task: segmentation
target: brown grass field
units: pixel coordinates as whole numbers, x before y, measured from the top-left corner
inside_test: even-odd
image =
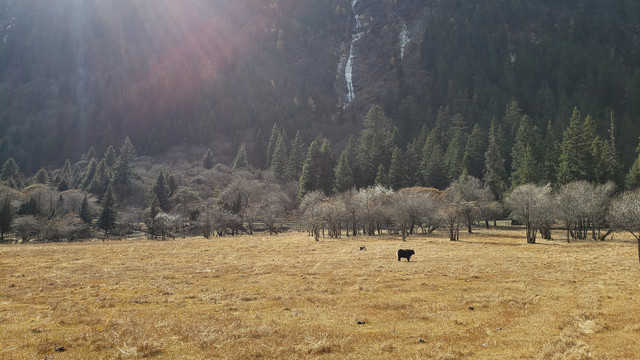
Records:
[[[558,240],[526,245],[523,231],[477,229],[474,234],[462,234],[460,242],[449,242],[443,234],[409,238],[405,244],[397,237],[368,237],[324,239],[317,243],[304,234],[297,233],[204,239],[194,238],[165,241],[136,240],[75,243],[0,245],[0,359],[128,359],[145,358],[168,359],[461,359],[636,359],[640,357],[640,266],[635,242],[619,233],[613,241],[568,243]],[[395,255],[397,248],[412,248],[417,252],[410,262],[397,262]]]

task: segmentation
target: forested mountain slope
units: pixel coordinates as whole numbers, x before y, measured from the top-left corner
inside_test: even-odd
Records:
[[[12,156],[26,173],[33,173],[43,166],[60,166],[66,158],[77,158],[92,145],[101,153],[109,145],[116,145],[129,135],[141,154],[154,155],[184,143],[211,147],[220,159],[232,159],[241,143],[247,143],[250,161],[257,167],[266,166],[266,150],[272,125],[277,122],[291,140],[299,129],[308,144],[320,133],[341,150],[351,134],[358,134],[371,104],[379,104],[406,144],[411,142],[425,125],[430,129],[437,128],[438,110],[443,106],[469,134],[476,123],[486,134],[493,118],[507,135],[513,135],[520,120],[505,116],[506,105],[515,100],[537,128],[562,134],[568,126],[574,107],[593,118],[595,132],[605,139],[613,117],[616,146],[625,169],[632,164],[640,128],[640,3],[633,0],[602,2],[587,0],[541,1],[293,0],[182,1],[98,0],[20,1],[0,0],[0,164]]]

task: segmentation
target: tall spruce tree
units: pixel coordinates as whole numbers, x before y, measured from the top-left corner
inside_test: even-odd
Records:
[[[116,153],[113,146],[109,145],[105,152],[104,156],[104,160],[105,160],[108,167],[111,168],[115,165],[116,159],[117,161]]]
[[[85,195],[81,204],[78,215],[83,222],[88,224],[92,222],[93,218],[90,210],[89,207],[88,197]]]
[[[270,167],[272,159],[273,154],[276,146],[276,144],[279,138],[283,136],[276,122],[273,126],[272,128],[270,137],[267,148],[267,166]]]
[[[593,140],[595,137],[595,131],[593,127],[593,122],[589,116],[582,122],[581,115],[578,109],[574,108],[569,125],[563,135],[558,172],[558,180],[559,184],[566,184],[573,181],[582,180],[592,181],[592,169],[593,157],[591,152]]]
[[[513,188],[528,183],[536,183],[540,182],[540,171],[539,166],[541,137],[538,128],[533,125],[530,118],[526,115],[524,115],[517,130],[515,138],[515,142],[512,149],[512,158],[511,185]],[[530,169],[533,165],[534,169]]]
[[[120,154],[116,161],[113,172],[113,184],[120,199],[124,198],[125,195],[128,190],[135,175],[134,169],[135,165],[135,161],[137,156],[136,151],[129,137],[126,137],[120,149]]]
[[[154,184],[152,188],[152,192],[157,198],[159,202],[161,209],[165,212],[169,212],[171,207],[170,198],[170,189],[164,173],[160,171],[157,176]]]
[[[292,180],[299,180],[302,171],[302,167],[304,163],[306,151],[305,153],[304,141],[299,131],[298,131],[291,145],[291,148],[288,155],[286,166],[286,175],[287,179]]]
[[[383,187],[386,188],[390,188],[388,174],[383,164],[379,164],[376,174],[376,177],[374,181],[374,185],[378,185]]]
[[[5,161],[0,171],[0,181],[5,181],[8,185],[12,187],[17,188],[21,186],[21,179],[22,175],[20,171],[19,167],[12,157]]]
[[[321,159],[319,176],[320,184],[320,189],[327,195],[331,195],[333,192],[335,176],[334,170],[336,166],[336,162],[332,152],[331,147],[328,140],[324,139],[320,148],[320,153]]]
[[[432,155],[427,166],[424,170],[425,182],[426,186],[435,188],[443,190],[449,185],[449,180],[447,174],[447,170],[445,161],[444,156],[439,144],[435,144],[433,148]]]
[[[335,169],[335,176],[334,193],[341,193],[349,190],[355,187],[354,175],[348,157],[349,157],[346,147],[339,157],[337,165]]]
[[[482,174],[485,164],[486,140],[484,132],[481,129],[477,123],[473,129],[468,139],[464,153],[463,164],[466,173],[478,179],[482,178]]]
[[[116,203],[111,184],[109,185],[106,190],[102,200],[102,207],[101,212],[98,219],[97,224],[99,228],[105,231],[105,237],[108,237],[109,232],[115,228],[117,216]]]
[[[300,181],[299,198],[303,198],[308,193],[320,189],[320,178],[319,180],[321,163],[320,137],[312,141],[308,149],[304,164],[303,165]]]
[[[640,187],[640,146],[639,144],[636,150],[639,153],[637,158],[630,169],[626,177],[626,187],[630,190],[635,189]]]
[[[93,178],[90,182],[87,187],[87,191],[97,196],[101,199],[111,181],[111,172],[104,158],[97,164],[95,172]]]
[[[422,178],[420,170],[420,163],[418,155],[415,150],[415,147],[412,145],[408,145],[405,154],[405,160],[407,175],[407,179],[406,186],[410,187],[422,185]]]
[[[392,189],[397,190],[406,186],[408,180],[407,168],[405,160],[404,155],[399,147],[395,147],[392,154],[392,158],[389,170],[388,177],[388,184]]]
[[[557,169],[561,151],[559,139],[556,133],[555,127],[549,119],[544,139],[544,161],[542,167],[542,178],[543,182],[555,184],[557,183]]]
[[[33,179],[33,183],[40,184],[45,184],[45,185],[49,183],[50,179],[48,172],[43,168],[42,168],[34,175]]]
[[[435,146],[440,143],[438,134],[435,129],[429,133],[421,150],[422,154],[421,158],[420,169],[423,179],[422,183],[426,185],[427,181],[427,169],[429,168],[431,160],[433,156]],[[446,161],[444,167],[446,170]],[[444,175],[448,176],[447,174]]]
[[[448,146],[445,156],[445,160],[448,170],[448,179],[458,179],[462,174],[465,167],[464,159],[466,147],[468,142],[468,135],[463,128],[457,128],[454,133],[452,138]]]
[[[248,158],[246,148],[244,143],[242,143],[234,161],[232,169],[234,170],[243,169],[248,169],[249,167]]]
[[[86,189],[94,178],[99,161],[95,158],[92,158],[89,162],[80,183],[80,189]]]
[[[497,126],[495,118],[491,123],[489,135],[489,143],[488,148],[485,154],[485,168],[483,178],[485,188],[489,188],[497,200],[502,200],[502,196],[507,187],[506,185],[505,176],[504,160],[502,156],[502,152],[497,137]]]
[[[361,132],[360,141],[357,152],[358,166],[358,174],[356,178],[357,187],[364,187],[373,185],[377,171],[378,164],[389,165],[391,158],[391,134],[389,128],[390,126],[381,107],[373,104],[365,117],[364,124],[364,128]]]
[[[276,179],[281,180],[285,180],[286,176],[285,172],[287,163],[288,151],[285,141],[283,137],[282,133],[280,133],[277,138],[273,151],[271,159],[270,168]]]
[[[64,164],[62,168],[58,173],[56,177],[56,185],[59,191],[65,191],[69,189],[73,186],[74,180],[73,171],[69,159],[66,159]]]

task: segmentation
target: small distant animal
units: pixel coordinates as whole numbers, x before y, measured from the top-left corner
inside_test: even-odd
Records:
[[[399,249],[397,252],[398,261],[401,261],[401,258],[406,258],[408,262],[410,261],[410,257],[415,254],[414,250],[410,249]]]
[[[367,246],[360,246],[360,251],[364,251],[367,250],[366,247]]]

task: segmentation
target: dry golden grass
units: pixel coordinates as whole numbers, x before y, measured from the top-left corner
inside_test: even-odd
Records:
[[[124,359],[136,358],[199,359],[246,359],[257,358],[294,359],[320,358],[379,359],[633,359],[640,353],[640,267],[634,242],[618,235],[615,242],[584,242],[569,244],[557,241],[526,245],[523,231],[478,230],[472,235],[463,234],[461,242],[451,243],[442,234],[426,237],[411,237],[405,244],[396,237],[322,239],[318,244],[303,234],[206,239],[198,238],[161,242],[145,240],[52,244],[0,245],[0,359]],[[417,253],[410,263],[394,259],[397,248],[413,248]],[[359,245],[366,245],[368,251],[359,251]],[[59,346],[66,348],[64,352],[54,351]]]

